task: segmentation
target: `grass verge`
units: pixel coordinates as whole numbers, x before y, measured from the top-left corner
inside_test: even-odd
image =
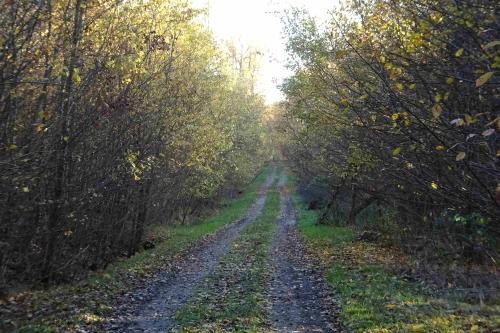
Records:
[[[274,188],[268,192],[267,199],[261,214],[253,223],[248,226],[232,245],[231,249],[221,260],[215,272],[210,275],[201,285],[187,305],[182,308],[177,315],[177,319],[182,327],[179,331],[186,332],[215,332],[242,331],[246,332],[269,331],[269,327],[266,321],[266,289],[270,267],[269,253],[272,241],[272,236],[280,205],[280,199],[279,192]]]
[[[347,330],[353,332],[437,332],[449,333],[468,332],[500,332],[500,306],[496,304],[469,304],[455,289],[435,290],[412,276],[401,276],[393,272],[400,263],[402,254],[396,249],[385,248],[378,244],[356,241],[355,232],[348,227],[331,225],[317,225],[318,212],[306,209],[308,208],[297,194],[293,197],[297,210],[299,228],[306,240],[310,249],[323,263],[327,268],[327,278],[336,291],[340,302],[342,320]]]
[[[161,270],[164,266],[189,249],[192,245],[242,216],[250,207],[257,197],[258,191],[273,168],[269,167],[261,172],[240,197],[229,202],[223,210],[195,224],[186,226],[157,226],[151,231],[163,240],[152,250],[140,252],[129,258],[111,264],[103,271],[91,274],[88,278],[75,284],[58,286],[47,290],[27,291],[15,294],[4,300],[0,300],[0,332],[41,332],[45,333],[77,330],[80,327],[98,323],[104,315],[112,310],[119,295],[140,285],[142,279],[146,278]]]

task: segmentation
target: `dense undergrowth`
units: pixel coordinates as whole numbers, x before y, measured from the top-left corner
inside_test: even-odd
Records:
[[[96,324],[100,321],[102,316],[112,310],[118,296],[140,284],[142,280],[153,275],[174,259],[189,249],[194,243],[211,234],[242,216],[255,200],[260,187],[272,170],[268,167],[257,176],[239,198],[227,202],[226,207],[213,215],[192,225],[181,226],[161,225],[153,228],[148,233],[155,236],[158,242],[152,250],[140,252],[133,256],[109,265],[105,270],[94,273],[86,279],[75,284],[63,285],[46,290],[16,292],[1,300],[0,315],[1,322],[0,331],[39,332],[58,332],[70,328],[77,328],[81,326]]]
[[[207,14],[188,0],[119,1],[109,0],[89,2],[85,0],[43,1],[0,1],[0,296],[19,286],[55,285],[79,280],[91,270],[102,269],[123,255],[131,256],[141,249],[141,241],[147,228],[156,224],[192,221],[210,211],[229,192],[238,192],[270,157],[264,123],[264,98],[254,91],[258,52],[250,49],[244,51],[229,43],[219,43],[208,27],[201,23]]]
[[[355,229],[351,226],[340,226],[336,224],[318,224],[319,211],[309,210],[306,203],[297,193],[294,199],[298,213],[299,229],[305,237],[310,249],[325,264],[328,279],[336,291],[341,305],[341,315],[345,326],[349,331],[360,332],[495,332],[500,329],[500,304],[498,299],[491,299],[487,302],[468,299],[462,291],[453,287],[437,288],[415,274],[399,274],[403,269],[407,272],[415,272],[415,267],[407,267],[414,262],[398,248],[392,248],[377,242],[359,241]]]
[[[312,206],[326,206],[325,224],[332,218],[343,223],[354,225],[378,213],[390,212],[384,227],[392,226],[391,238],[415,254],[451,264],[465,261],[495,269],[500,259],[500,234],[498,220],[500,213],[500,174],[498,168],[500,119],[498,115],[498,104],[500,56],[500,32],[497,11],[498,1],[484,0],[457,1],[415,0],[386,0],[354,1],[349,0],[334,8],[323,23],[303,10],[292,10],[285,19],[289,65],[294,74],[281,85],[286,100],[275,107],[277,135],[283,153],[299,178],[303,190],[314,192],[317,198]]]

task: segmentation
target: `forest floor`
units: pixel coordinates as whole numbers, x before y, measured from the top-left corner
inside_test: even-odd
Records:
[[[253,190],[231,204],[217,215],[222,215],[198,225],[165,230],[161,228],[154,231],[162,241],[152,250],[146,251],[91,276],[83,282],[49,289],[15,294],[0,303],[0,331],[39,332],[208,332],[244,331],[267,332],[340,332],[341,328],[332,291],[314,259],[308,256],[296,228],[295,212],[286,187],[287,178],[283,167],[269,167],[257,180]]]
[[[286,332],[339,332],[341,328],[336,315],[337,311],[332,292],[323,275],[316,267],[314,260],[306,255],[302,242],[298,236],[295,224],[295,214],[286,186],[287,177],[283,169],[278,177],[273,171],[263,186],[255,203],[241,220],[218,232],[214,237],[174,264],[175,268],[164,271],[146,282],[144,286],[126,295],[117,310],[100,326],[103,330],[121,332],[205,332],[248,331],[267,332],[271,331]]]
[[[345,330],[351,332],[387,333],[391,332],[440,333],[454,333],[477,332],[489,333],[500,332],[500,300],[493,295],[484,299],[472,298],[460,288],[453,285],[451,274],[440,272],[441,278],[450,281],[446,286],[437,284],[419,272],[412,258],[398,247],[386,245],[382,242],[361,240],[354,229],[348,226],[329,224],[318,224],[319,211],[309,210],[296,191],[292,196],[297,211],[298,228],[306,241],[307,247],[327,273],[327,280],[333,286],[340,308],[339,316]],[[465,268],[467,264],[463,263],[457,270]]]
[[[439,290],[414,277],[402,276],[394,268],[405,262],[399,250],[357,240],[355,232],[347,227],[316,224],[318,212],[307,208],[295,191],[293,177],[289,177],[283,167],[272,166],[266,169],[243,195],[214,216],[196,225],[177,227],[160,227],[151,232],[162,241],[152,250],[144,251],[78,283],[46,290],[18,293],[0,303],[0,331],[39,332],[301,332],[500,332],[500,307],[494,301],[486,304],[470,302],[453,292],[453,288]]]
[[[101,326],[104,331],[131,332],[162,332],[169,331],[175,324],[175,313],[192,297],[195,290],[202,280],[213,272],[221,258],[229,251],[231,246],[243,230],[260,216],[267,198],[268,191],[274,182],[275,169],[269,175],[264,183],[254,204],[242,218],[222,229],[181,258],[172,263],[169,267],[152,278],[145,281],[139,289],[129,292],[120,300],[118,308],[111,316],[105,319],[105,323]]]

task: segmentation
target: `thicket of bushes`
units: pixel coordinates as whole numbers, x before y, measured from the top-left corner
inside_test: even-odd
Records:
[[[282,86],[288,100],[281,106],[287,114],[287,120],[282,119],[279,128],[291,141],[284,144],[284,152],[298,174],[304,187],[322,185],[325,210],[344,213],[344,222],[355,223],[357,216],[368,208],[393,214],[392,219],[399,227],[394,230],[402,242],[411,241],[423,234],[427,238],[440,235],[452,251],[466,257],[494,263],[499,236],[500,184],[498,133],[500,126],[499,110],[500,26],[496,1],[467,0],[463,1],[431,0],[403,1],[370,0],[366,1],[349,1],[333,14],[330,22],[323,28],[301,11],[292,11],[285,22],[294,75]]]
[[[109,0],[41,0],[37,1],[2,1],[0,7],[0,288],[19,283],[57,282],[72,279],[83,271],[103,267],[119,255],[130,255],[138,249],[146,224],[182,221],[214,205],[222,194],[247,182],[260,167],[268,152],[264,149],[265,133],[262,123],[263,100],[252,91],[256,53],[220,48],[210,34],[199,22],[200,12],[192,9],[184,0],[121,1]]]

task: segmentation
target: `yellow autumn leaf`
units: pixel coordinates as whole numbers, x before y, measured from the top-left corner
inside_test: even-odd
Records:
[[[79,85],[81,84],[81,77],[80,77],[78,68],[74,68],[72,79],[73,83],[78,86]]]
[[[26,193],[30,192],[29,187],[23,187],[23,192]]]
[[[456,161],[461,161],[466,157],[466,153],[464,152],[459,152],[456,156]]]
[[[448,77],[446,80],[446,83],[449,85],[453,84],[454,80],[452,77]]]
[[[480,87],[486,83],[486,82],[490,80],[493,75],[493,72],[488,72],[480,76],[476,81],[476,87]]]
[[[445,150],[445,147],[441,145],[439,145],[435,147],[436,150],[441,151]]]
[[[424,325],[420,324],[412,324],[411,327],[411,332],[419,333],[421,332],[425,332],[425,329]]]
[[[43,124],[37,124],[35,128],[35,131],[38,133],[43,132],[45,128],[45,125]]]
[[[441,108],[440,104],[437,103],[433,106],[432,111],[431,109],[434,118],[437,118],[441,115],[442,111],[442,106]]]
[[[464,115],[464,116],[466,124],[469,125],[477,122],[477,119],[474,117],[467,114]]]

